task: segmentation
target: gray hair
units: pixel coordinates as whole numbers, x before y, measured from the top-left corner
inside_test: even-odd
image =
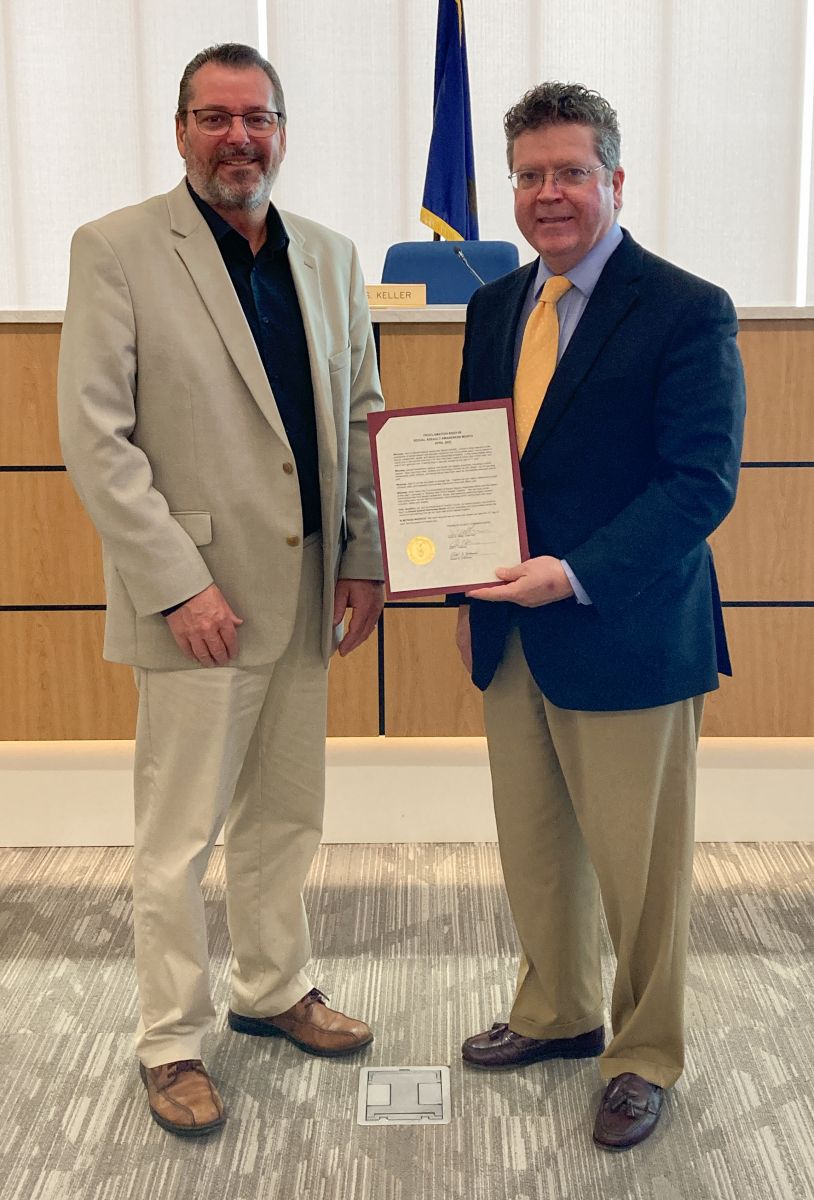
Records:
[[[523,132],[547,126],[568,123],[579,124],[593,129],[596,152],[602,163],[611,172],[619,166],[621,141],[616,112],[600,94],[579,84],[554,82],[544,82],[531,89],[504,116],[504,126],[507,142],[508,167],[513,168],[513,148],[516,138]]]
[[[208,47],[197,54],[186,66],[180,80],[178,105],[176,117],[181,120],[185,120],[191,96],[193,77],[205,64],[212,63],[236,69],[258,68],[266,74],[271,82],[274,92],[276,109],[280,114],[281,124],[286,120],[285,103],[281,81],[274,67],[253,47],[238,43],[224,43]]]

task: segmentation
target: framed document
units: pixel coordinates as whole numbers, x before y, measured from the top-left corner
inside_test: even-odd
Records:
[[[367,416],[377,494],[378,513],[389,599],[457,592],[501,582],[494,577],[496,567],[515,565],[528,557],[528,552],[512,406],[510,399],[404,409],[371,414]]]

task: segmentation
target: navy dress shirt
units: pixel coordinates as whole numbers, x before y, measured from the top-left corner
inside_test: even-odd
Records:
[[[296,463],[302,507],[303,538],[321,529],[321,515],[318,452],[314,398],[309,356],[302,316],[287,254],[289,239],[277,209],[269,205],[266,240],[255,258],[247,240],[192,190],[187,182],[191,196],[213,233],[261,357]]]

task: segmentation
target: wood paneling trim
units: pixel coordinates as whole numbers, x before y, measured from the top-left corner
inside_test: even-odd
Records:
[[[65,472],[18,472],[0,472],[0,524],[4,539],[3,569],[0,573],[0,605],[93,605],[105,602],[99,540]]]
[[[130,667],[106,663],[101,659],[104,621],[103,612],[0,612],[0,637],[3,647],[3,668],[0,672],[0,740],[38,740],[133,739],[138,696]]]
[[[742,471],[735,507],[711,539],[723,599],[743,601],[814,601],[814,538],[811,533],[814,516],[814,468],[746,468]]]
[[[2,402],[0,413],[0,464],[23,465],[57,465],[62,463],[57,424],[56,392],[57,364],[61,326],[55,325],[22,324],[18,325],[0,325],[0,395]]]

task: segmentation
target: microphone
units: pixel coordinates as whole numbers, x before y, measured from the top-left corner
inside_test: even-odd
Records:
[[[463,263],[469,271],[481,285],[484,285],[486,281],[478,274],[469,262],[460,247],[454,245],[453,252]]]

